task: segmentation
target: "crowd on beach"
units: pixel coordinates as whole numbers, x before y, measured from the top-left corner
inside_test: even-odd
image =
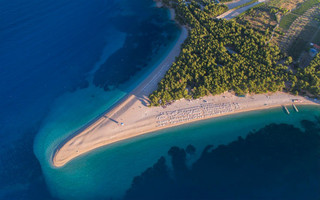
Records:
[[[219,104],[205,103],[207,104],[202,104],[199,106],[171,111],[162,112],[156,117],[157,119],[157,126],[165,126],[171,124],[183,123],[183,122],[197,119],[204,118],[211,116],[225,113],[229,113],[234,111],[240,109],[240,105],[237,103],[217,103]]]

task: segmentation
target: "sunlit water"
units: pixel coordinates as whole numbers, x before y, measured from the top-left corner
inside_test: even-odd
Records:
[[[291,114],[287,115],[281,108],[276,108],[263,111],[256,111],[207,120],[200,122],[160,131],[131,139],[104,147],[77,158],[61,168],[55,169],[48,165],[44,169],[48,181],[52,191],[56,191],[60,195],[70,200],[73,196],[76,199],[88,199],[93,196],[98,197],[121,197],[130,186],[134,177],[140,174],[155,163],[160,156],[166,156],[169,149],[173,146],[185,147],[189,144],[194,145],[197,149],[197,155],[187,162],[191,164],[202,151],[204,147],[210,144],[216,146],[220,144],[227,144],[235,140],[240,136],[244,136],[255,129],[259,129],[271,123],[283,123],[292,124],[299,127],[301,119],[308,119],[313,120],[320,115],[320,108],[312,106],[299,106],[300,112],[296,113],[290,108]]]
[[[300,112],[286,115],[281,108],[234,115],[186,125],[142,136],[107,146],[77,158],[61,168],[52,168],[51,159],[55,148],[63,139],[111,106],[136,86],[156,65],[168,52],[181,31],[169,18],[168,10],[155,8],[153,0],[108,0],[86,1],[82,0],[62,1],[58,0],[36,1],[20,0],[22,1],[1,0],[0,5],[0,135],[0,199],[48,199],[52,196],[63,199],[95,199],[111,197],[120,198],[129,187],[133,178],[157,161],[160,156],[166,155],[169,148],[174,145],[183,147],[189,144],[196,146],[199,154],[209,141],[214,141],[213,145],[224,144],[246,134],[253,129],[258,129],[269,123],[280,122],[298,125],[301,119],[311,119],[320,114],[318,107],[299,107]]]
[[[50,199],[50,194],[46,189],[45,178],[42,173],[39,164],[39,160],[45,174],[52,152],[56,145],[71,133],[107,109],[125,95],[141,81],[171,49],[179,35],[180,29],[170,18],[168,10],[156,8],[152,0],[131,1],[127,0],[67,1],[54,0],[42,1],[16,1],[2,0],[0,4],[0,132],[1,139],[0,144],[1,149],[0,164],[0,199]],[[47,178],[50,193],[63,198],[62,191],[52,189],[56,183],[49,184],[51,179]]]

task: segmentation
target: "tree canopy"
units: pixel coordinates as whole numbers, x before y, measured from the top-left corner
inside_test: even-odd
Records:
[[[231,89],[240,95],[247,93],[264,93],[269,91],[274,92],[283,89],[288,78],[287,66],[278,63],[282,56],[278,47],[268,43],[268,37],[258,32],[247,26],[239,24],[234,21],[229,21],[216,19],[212,18],[228,10],[225,5],[217,4],[207,1],[191,1],[188,5],[185,1],[179,0],[174,0],[169,4],[176,10],[176,19],[183,25],[189,28],[189,36],[182,46],[181,53],[158,85],[158,89],[149,96],[152,105],[166,104],[171,101],[183,98],[198,98],[210,94],[220,94]]]
[[[310,65],[306,67],[303,69],[299,68],[297,73],[296,74],[296,75],[292,81],[292,85],[293,91],[297,92],[300,91],[309,93],[315,95],[320,95],[320,69],[319,71],[320,65],[320,53],[318,53],[316,57],[311,61]]]
[[[160,82],[157,89],[149,97],[151,106],[163,105],[172,101],[184,98],[189,99],[202,97],[210,94],[215,95],[231,90],[239,95],[243,95],[247,93],[263,93],[280,91],[284,89],[295,94],[304,93],[317,96],[320,95],[320,73],[319,69],[320,63],[320,55],[319,53],[307,68],[299,68],[293,72],[288,66],[292,66],[293,59],[282,54],[278,46],[269,43],[270,35],[268,32],[260,32],[250,27],[250,24],[240,24],[233,20],[216,19],[215,17],[227,11],[228,7],[222,4],[217,4],[210,0],[193,0],[189,1],[179,0],[163,0],[164,4],[175,9],[177,21],[189,29],[189,36],[181,47],[181,53]]]

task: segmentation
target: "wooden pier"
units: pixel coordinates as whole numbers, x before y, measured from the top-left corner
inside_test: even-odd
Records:
[[[299,112],[298,108],[294,105],[296,104],[292,104],[293,107],[296,112]]]
[[[289,116],[290,113],[286,106],[283,106],[284,109]]]

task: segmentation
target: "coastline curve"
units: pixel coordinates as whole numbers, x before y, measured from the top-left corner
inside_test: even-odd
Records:
[[[142,103],[144,107],[146,107],[148,95],[153,92],[156,88],[158,83],[163,77],[166,72],[179,54],[183,43],[188,36],[188,31],[186,27],[182,27],[181,33],[175,44],[169,53],[155,69],[148,75],[146,79],[141,82],[136,88],[103,113],[92,120],[85,125],[77,131],[70,135],[61,143],[57,146],[53,153],[51,161],[53,166],[57,167],[61,167],[68,162],[74,158],[87,152],[97,148],[99,148],[95,146],[105,146],[100,141],[93,145],[94,147],[87,149],[84,151],[80,150],[76,150],[71,154],[77,154],[67,158],[64,156],[67,151],[70,155],[70,151],[65,147],[71,144],[75,144],[73,141],[79,139],[79,136],[86,136],[98,127],[100,126],[104,126],[110,123],[115,123],[112,117],[115,115],[119,114],[119,111],[123,112],[123,107],[128,107],[138,101]],[[78,142],[82,144],[79,140]]]

